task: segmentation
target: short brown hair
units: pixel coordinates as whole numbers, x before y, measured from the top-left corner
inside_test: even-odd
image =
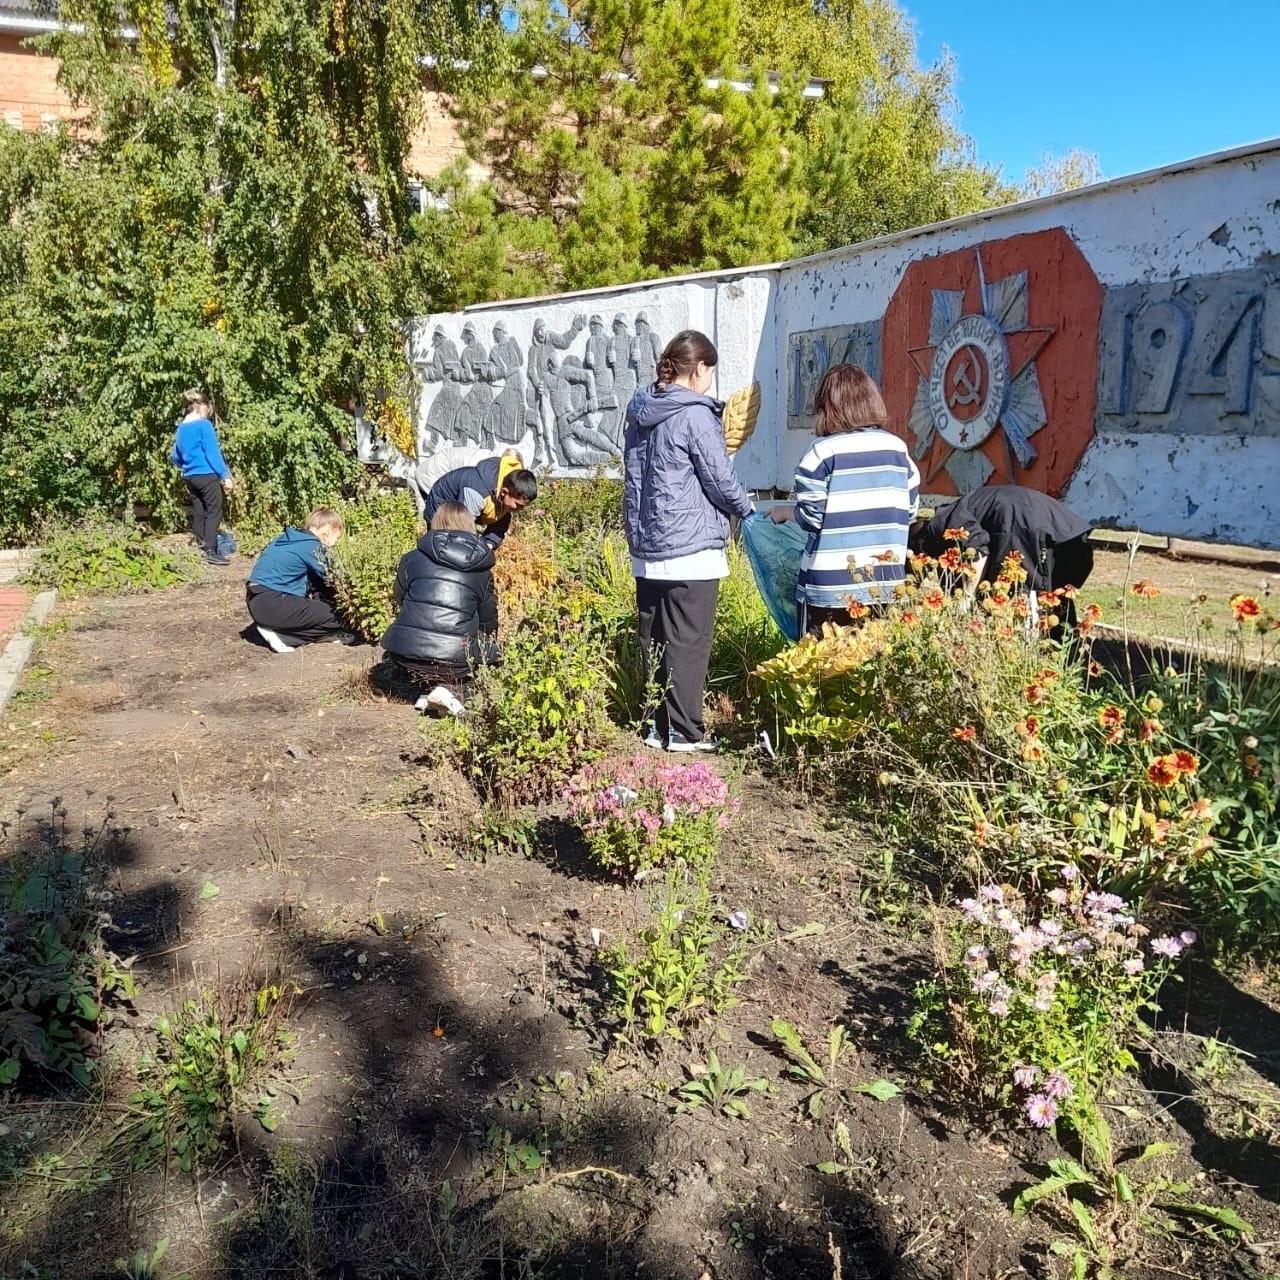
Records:
[[[876,384],[862,368],[848,363],[831,367],[823,376],[815,398],[815,434],[820,437],[866,427],[884,427],[887,421],[888,413],[882,395]]]
[[[323,532],[335,533],[339,539],[345,533],[345,525],[342,517],[339,513],[328,507],[318,507],[309,514],[304,524],[305,530],[317,535]]]
[[[430,522],[431,531],[441,530],[458,531],[474,534],[476,530],[475,518],[465,505],[454,501],[447,501],[440,504]]]

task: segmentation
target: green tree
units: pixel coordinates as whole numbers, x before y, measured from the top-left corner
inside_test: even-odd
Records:
[[[415,0],[187,0],[167,9],[161,0],[63,0],[64,30],[50,42],[64,82],[87,112],[84,127],[51,137],[9,133],[0,142],[0,436],[0,539],[30,536],[33,514],[75,515],[100,506],[128,512],[141,502],[162,525],[178,522],[181,487],[166,459],[183,386],[203,383],[216,398],[228,460],[244,482],[231,514],[257,524],[292,517],[354,479],[349,408],[362,400],[403,390],[402,317],[432,304],[441,273],[432,271],[414,242],[403,191],[402,164],[421,99],[420,59],[430,50],[426,10]],[[473,51],[501,43],[472,15]],[[118,37],[122,18],[139,32],[136,41]]]
[[[1041,197],[1077,189],[1103,181],[1104,177],[1098,157],[1077,147],[1059,156],[1045,150],[1040,165],[1029,168],[1021,186],[1022,197],[1028,199]]]
[[[744,77],[735,54],[738,42],[736,0],[522,0],[515,6],[509,65],[526,70],[491,86],[465,85],[457,109],[471,153],[490,170],[494,215],[517,214],[542,224],[555,243],[555,262],[547,262],[542,287],[584,287],[671,272],[767,261],[787,253],[802,202],[797,165],[786,147],[801,101],[794,89],[772,94],[761,68],[755,69],[753,91],[741,93],[731,83]]]
[[[478,205],[454,184],[449,208],[430,215],[434,234],[448,256],[474,256],[467,244],[476,235],[512,246],[511,217],[537,227],[541,255],[514,252],[492,272],[450,271],[464,281],[459,301],[644,279],[655,274],[746,265],[814,251],[958,215],[1017,197],[995,171],[974,162],[970,141],[955,127],[951,63],[920,69],[908,19],[891,0],[581,0],[518,0],[508,47],[513,76],[486,86],[464,86],[456,107],[472,157],[490,171],[483,197],[490,213],[476,221]],[[824,86],[818,98],[801,92],[812,77]]]

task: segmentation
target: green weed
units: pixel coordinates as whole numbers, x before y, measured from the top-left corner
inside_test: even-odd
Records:
[[[139,1118],[130,1130],[136,1169],[173,1157],[185,1173],[216,1157],[224,1145],[232,1116],[251,1113],[266,1131],[274,1130],[278,1122],[275,1107],[276,1089],[268,1080],[290,1042],[283,1025],[292,997],[292,989],[276,984],[257,989],[247,978],[187,1000],[176,1014],[155,1021],[155,1048],[142,1059],[139,1070],[142,1087],[130,1098]]]
[[[199,579],[202,562],[193,549],[165,547],[147,536],[142,527],[92,519],[76,525],[51,525],[41,533],[41,550],[21,580],[37,587],[54,587],[66,594],[75,595],[103,592],[141,592],[162,590]]]
[[[772,1090],[766,1078],[748,1078],[742,1064],[729,1069],[722,1067],[715,1052],[709,1050],[706,1063],[693,1065],[688,1068],[691,1078],[677,1089],[679,1100],[676,1111],[687,1112],[704,1106],[728,1118],[746,1120],[750,1118],[750,1112],[745,1100],[753,1093],[766,1093]]]
[[[639,932],[634,952],[623,940],[600,955],[609,982],[608,1011],[621,1025],[620,1036],[627,1037],[638,1022],[648,1039],[680,1038],[706,1014],[715,1014],[737,1003],[735,990],[746,978],[746,948],[743,939],[726,945],[726,928],[715,919],[708,884],[709,868],[691,880],[683,867],[671,866],[653,902],[654,922]]]

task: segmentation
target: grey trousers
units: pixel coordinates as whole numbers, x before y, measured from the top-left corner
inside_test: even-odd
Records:
[[[646,673],[664,693],[654,715],[656,733],[664,742],[673,734],[695,742],[704,736],[703,692],[711,650],[719,581],[671,581],[636,578],[640,644],[646,660]]]

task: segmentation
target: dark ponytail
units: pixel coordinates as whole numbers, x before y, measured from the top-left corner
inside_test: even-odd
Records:
[[[712,368],[718,363],[718,354],[710,339],[704,334],[695,330],[683,330],[670,340],[663,351],[656,365],[656,374],[658,385],[666,387],[678,378],[690,376],[700,362]]]

